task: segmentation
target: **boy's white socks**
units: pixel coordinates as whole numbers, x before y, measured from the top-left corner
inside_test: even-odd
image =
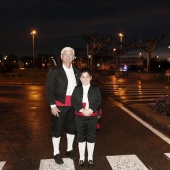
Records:
[[[93,160],[93,155],[95,143],[91,143],[87,142],[87,146],[88,156],[88,161],[91,160]]]
[[[80,159],[78,160],[83,160],[84,162],[85,158],[85,152],[86,142],[80,142],[78,143],[79,151]]]

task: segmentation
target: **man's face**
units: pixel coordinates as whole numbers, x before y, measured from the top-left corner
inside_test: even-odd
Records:
[[[61,60],[62,60],[64,64],[68,64],[72,63],[72,62],[74,59],[74,55],[72,50],[65,50],[63,54],[61,56]]]

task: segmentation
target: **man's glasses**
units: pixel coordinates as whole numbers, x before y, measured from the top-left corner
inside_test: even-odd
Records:
[[[71,54],[62,54],[62,56],[67,57],[73,57],[75,55]]]

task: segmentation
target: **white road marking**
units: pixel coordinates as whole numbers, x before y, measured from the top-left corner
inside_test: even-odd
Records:
[[[0,170],[2,170],[6,162],[7,161],[0,161]]]
[[[170,158],[170,153],[163,153],[169,158]]]
[[[72,159],[68,158],[63,158],[64,164],[57,164],[54,159],[41,159],[40,163],[40,167],[39,170],[75,170],[74,163]]]
[[[107,159],[113,170],[149,170],[140,160],[136,155],[119,155],[117,156],[106,156]]]
[[[121,108],[131,116],[134,118],[146,127],[158,136],[162,139],[169,144],[170,144],[170,138],[169,138],[157,130],[155,129],[147,123],[145,122],[137,116],[132,112],[126,108],[124,107],[119,107]]]

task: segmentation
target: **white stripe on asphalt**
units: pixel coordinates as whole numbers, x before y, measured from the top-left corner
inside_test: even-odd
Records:
[[[53,160],[55,159],[41,159],[40,164],[40,166],[39,170],[75,170],[74,163],[72,159],[68,158],[63,158],[64,164],[58,164]]]
[[[131,116],[134,118],[146,127],[158,136],[162,139],[169,144],[170,144],[170,138],[169,138],[157,130],[155,129],[147,123],[145,122],[137,116],[132,112],[126,108],[124,107],[119,107],[121,108]]]
[[[136,155],[119,155],[117,156],[106,156],[106,159],[107,157],[109,163],[113,170],[149,170],[140,160]]]
[[[163,153],[169,158],[170,158],[170,153]]]
[[[107,159],[112,169],[115,170],[149,170],[141,161],[136,155],[118,155],[114,156],[106,156]],[[63,158],[64,164],[62,164],[60,165],[55,163],[54,159],[41,159],[40,164],[39,170],[75,170],[74,163],[70,158]],[[3,170],[4,164],[5,166],[6,161],[0,161],[0,170]],[[170,158],[170,153],[163,153],[169,158]]]
[[[2,170],[6,162],[7,161],[0,161],[0,170]]]

